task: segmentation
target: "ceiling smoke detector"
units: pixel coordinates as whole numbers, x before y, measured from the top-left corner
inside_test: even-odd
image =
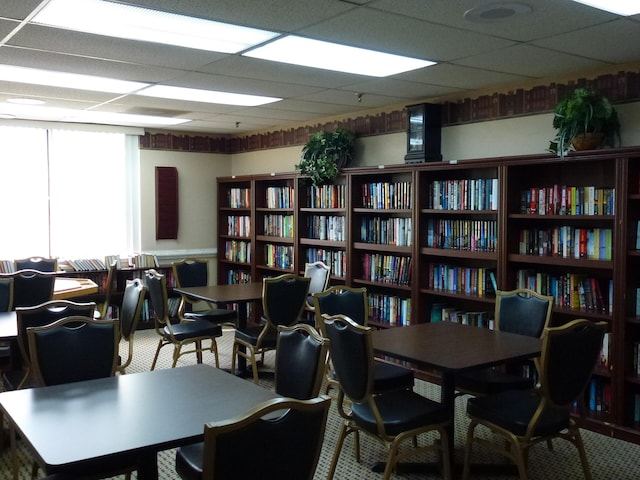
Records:
[[[475,22],[493,22],[511,18],[515,16],[527,14],[533,10],[530,5],[519,3],[494,3],[481,6],[477,6],[464,12],[464,19]]]

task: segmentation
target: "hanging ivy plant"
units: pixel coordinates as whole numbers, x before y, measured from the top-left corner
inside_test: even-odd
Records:
[[[313,185],[318,186],[331,183],[339,173],[341,169],[348,165],[351,161],[353,157],[355,136],[352,132],[343,128],[339,128],[334,132],[330,132],[322,130],[314,134],[305,145],[302,150],[300,163],[294,166],[303,174],[309,177]]]

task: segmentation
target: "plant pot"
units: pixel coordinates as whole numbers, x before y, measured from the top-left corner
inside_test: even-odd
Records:
[[[598,148],[604,136],[600,133],[596,133],[588,132],[583,134],[579,134],[573,137],[572,142],[573,147],[577,151],[594,150]]]

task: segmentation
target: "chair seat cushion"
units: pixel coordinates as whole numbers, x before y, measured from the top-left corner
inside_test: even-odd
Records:
[[[386,392],[374,397],[387,434],[394,435],[410,430],[432,424],[445,423],[449,419],[447,407],[440,403],[436,402],[418,394],[411,390],[404,389]],[[368,403],[362,404],[352,404],[352,411],[354,420],[360,427],[377,435],[377,425],[372,411]]]
[[[236,324],[238,316],[236,311],[232,310],[222,309],[214,309],[210,310],[190,312],[185,312],[184,319],[197,320],[201,319],[216,323],[221,323],[225,322],[232,323]]]
[[[374,361],[374,381],[373,392],[378,393],[392,390],[413,388],[414,384],[414,375],[411,370],[400,366],[380,361]]]
[[[527,427],[539,404],[540,398],[534,390],[509,391],[487,396],[470,398],[467,403],[467,412],[469,416],[489,422],[506,429],[519,436],[525,435]],[[554,407],[545,411],[541,417],[534,432],[534,436],[544,436],[564,429],[569,426],[570,414],[569,410]]]
[[[258,338],[264,327],[265,326],[260,325],[256,326],[251,326],[241,330],[239,329],[235,330],[235,338],[246,343],[254,346],[257,344]],[[277,331],[273,329],[269,329],[264,336],[262,340],[261,347],[266,348],[271,348],[275,349],[277,340]]]
[[[527,390],[534,387],[534,381],[533,379],[488,368],[459,373],[456,377],[456,388],[464,392],[470,392],[479,395],[488,395],[510,390]]]
[[[193,321],[188,321],[172,325],[173,334],[175,339],[179,341],[200,337],[218,337],[222,335],[222,327],[206,320],[195,320]],[[166,338],[170,338],[170,333],[168,327],[164,326],[164,334]]]
[[[204,451],[204,442],[200,442],[194,444],[188,445],[178,448],[176,452],[175,469],[182,480],[199,480],[202,479]]]

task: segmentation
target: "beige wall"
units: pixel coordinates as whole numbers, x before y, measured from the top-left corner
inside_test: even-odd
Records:
[[[301,147],[289,147],[232,155],[218,155],[148,150],[141,150],[141,177],[142,247],[144,251],[153,251],[178,256],[190,253],[198,255],[212,253],[216,244],[216,177],[224,176],[293,171],[299,160]],[[544,153],[554,135],[551,113],[446,127],[442,130],[442,152],[445,161],[511,155]],[[178,166],[180,186],[180,227],[178,240],[155,240],[155,203],[154,190],[155,166]],[[402,133],[391,134],[357,139],[355,166],[371,166],[403,163],[406,149],[406,135]],[[640,102],[617,106],[622,128],[622,146],[640,145]]]

